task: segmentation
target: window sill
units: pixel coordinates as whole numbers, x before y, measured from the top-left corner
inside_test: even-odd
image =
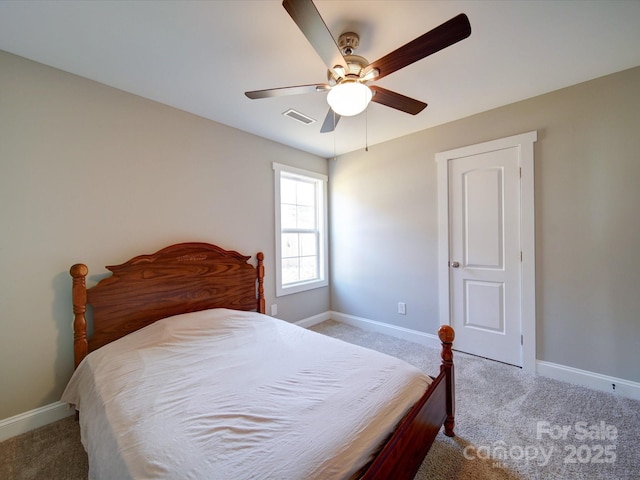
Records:
[[[321,280],[319,281],[314,281],[297,284],[291,286],[285,287],[276,287],[276,297],[280,297],[301,292],[319,288],[328,287],[328,280]]]

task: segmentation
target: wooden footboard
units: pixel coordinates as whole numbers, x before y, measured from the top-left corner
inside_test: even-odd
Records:
[[[439,328],[438,334],[442,344],[442,361],[440,372],[423,396],[408,414],[380,453],[375,459],[363,476],[361,480],[410,480],[414,477],[443,424],[446,436],[454,436],[454,372],[452,346],[455,334],[451,327],[446,325]]]

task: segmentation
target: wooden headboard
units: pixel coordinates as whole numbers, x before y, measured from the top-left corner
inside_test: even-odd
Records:
[[[265,313],[263,252],[257,254],[257,268],[247,262],[251,257],[210,244],[193,242],[172,245],[150,255],[139,255],[120,265],[105,267],[113,273],[88,290],[85,281],[89,268],[83,264],[74,264],[69,271],[73,279],[72,295],[74,316],[74,354],[76,367],[88,353],[108,343],[165,317],[212,308],[227,308]],[[88,339],[85,315],[88,303],[93,309],[93,335]]]

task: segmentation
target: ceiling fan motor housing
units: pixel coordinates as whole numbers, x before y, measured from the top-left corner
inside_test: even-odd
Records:
[[[344,72],[344,74],[340,75],[341,72],[336,72],[337,69],[329,69],[327,72],[327,79],[333,84],[338,83],[341,79],[349,77],[356,78],[360,78],[360,75],[363,69],[369,65],[369,62],[363,57],[356,55],[346,55],[344,58],[347,64],[348,71]]]
[[[327,73],[327,77],[331,84],[334,85],[347,78],[354,80],[359,78],[364,68],[369,65],[368,60],[361,56],[353,54],[359,45],[359,34],[352,32],[345,32],[338,38],[338,45],[346,64],[348,71],[344,71],[340,68],[329,69]]]

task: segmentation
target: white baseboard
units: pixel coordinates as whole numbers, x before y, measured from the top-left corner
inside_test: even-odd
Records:
[[[625,397],[640,400],[640,383],[570,367],[549,362],[538,360],[536,362],[536,372],[541,375],[594,389],[619,395]],[[615,390],[612,386],[615,385]]]
[[[319,314],[293,323],[299,326],[306,328],[310,327],[328,320],[332,318],[330,310]]]
[[[64,418],[74,414],[75,410],[68,407],[67,403],[55,402],[48,405],[28,411],[0,421],[0,442]]]
[[[540,360],[536,360],[536,373],[554,379],[567,382],[601,391],[607,392],[633,399],[640,400],[640,383],[566,366]],[[329,315],[331,319],[369,331],[373,331],[416,343],[439,348],[440,342],[437,336],[376,321],[332,311]],[[612,388],[615,383],[615,390]]]
[[[406,328],[388,324],[355,316],[332,311],[329,317],[334,320],[366,330],[382,333],[393,337],[427,346],[439,348],[441,344],[437,335],[429,334]]]

